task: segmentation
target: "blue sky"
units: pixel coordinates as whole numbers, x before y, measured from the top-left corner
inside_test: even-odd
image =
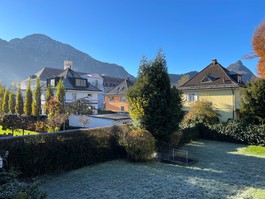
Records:
[[[259,0],[92,0],[13,0],[0,0],[0,38],[8,41],[14,38],[22,38],[29,34],[38,33],[45,34],[56,40],[69,44],[78,49],[101,61],[122,65],[130,73],[136,76],[140,61],[144,55],[151,59],[154,58],[159,48],[162,48],[166,56],[169,73],[184,73],[194,70],[200,71],[215,58],[225,67],[235,62],[252,51],[251,42],[254,30],[265,18],[265,0]],[[257,59],[252,60],[242,60],[245,65],[256,74]]]

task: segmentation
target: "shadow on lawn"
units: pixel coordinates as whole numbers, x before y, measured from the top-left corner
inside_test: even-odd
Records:
[[[232,154],[232,152],[236,152],[239,148],[247,146],[245,145],[236,144],[221,142],[203,140],[201,141],[191,143],[182,148],[193,154],[199,162],[191,167],[178,167],[181,171],[182,178],[187,180],[183,180],[183,181],[190,184],[189,186],[195,186],[191,189],[207,188],[207,181],[209,185],[214,184],[213,188],[216,188],[218,194],[218,187],[214,186],[222,186],[219,191],[223,193],[221,197],[235,196],[239,192],[251,187],[257,189],[265,189],[265,172],[264,168],[265,162],[265,158],[262,158],[237,154]],[[176,173],[175,165],[169,165],[169,169],[168,172]],[[212,198],[213,196],[211,192],[204,192],[204,197]],[[204,185],[199,183],[205,183]]]

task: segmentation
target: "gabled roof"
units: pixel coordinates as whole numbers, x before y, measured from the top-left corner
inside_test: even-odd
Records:
[[[216,59],[214,59],[210,64],[195,76],[187,82],[179,87],[180,90],[191,90],[196,89],[194,90],[205,89],[210,89],[229,88],[233,88],[244,87],[244,82],[240,81],[239,82],[241,75],[239,74],[231,73],[231,72],[218,63]]]
[[[101,75],[102,79],[103,77],[103,82],[106,83],[120,84],[120,83],[124,81],[124,79],[122,78],[111,77],[109,76]]]
[[[129,87],[133,85],[133,84],[127,77],[125,80],[118,85],[108,92],[107,91],[106,95],[125,95],[126,89],[127,91]]]
[[[39,79],[45,81],[49,78],[50,78],[54,77],[63,72],[63,70],[61,69],[53,68],[45,67],[43,68],[39,71],[34,74],[35,76],[41,78]]]

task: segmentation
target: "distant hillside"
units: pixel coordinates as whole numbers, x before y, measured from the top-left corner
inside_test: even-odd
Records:
[[[122,66],[117,65],[99,61],[67,44],[56,41],[45,35],[39,34],[34,34],[25,37],[22,39],[14,39],[8,42],[0,39],[0,81],[8,84],[13,81],[20,81],[35,73],[40,69],[44,67],[51,67],[56,68],[63,69],[63,61],[68,58],[73,61],[73,66],[75,71],[94,73],[103,74],[115,77],[124,78],[128,76],[133,79],[135,78],[127,72]]]
[[[197,74],[199,73],[196,71],[192,71],[184,74],[169,74],[170,82],[171,84],[175,84],[180,80],[182,76],[187,75],[191,76],[189,77],[192,78]]]
[[[227,69],[229,70],[243,75],[243,77],[242,77],[244,82],[248,82],[254,77],[256,77],[247,67],[243,65],[243,64],[239,59],[237,62],[228,66]]]

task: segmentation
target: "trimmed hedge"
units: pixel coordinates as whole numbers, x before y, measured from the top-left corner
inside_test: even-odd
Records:
[[[1,138],[0,141],[1,150],[9,151],[8,162],[10,167],[17,169],[22,172],[23,176],[29,177],[79,168],[96,163],[111,160],[125,155],[119,152],[121,150],[119,146],[114,146],[119,143],[113,137],[113,127],[108,127],[104,128],[85,129],[77,130],[73,130],[65,132],[51,133],[21,137]],[[120,132],[128,132],[128,127],[124,125],[117,127]]]
[[[258,145],[265,146],[265,125],[246,124],[242,121],[238,121],[232,120],[230,122],[213,125],[206,126],[202,124],[198,125],[200,126],[200,137],[204,139],[210,139],[215,140],[224,141],[254,145]]]

